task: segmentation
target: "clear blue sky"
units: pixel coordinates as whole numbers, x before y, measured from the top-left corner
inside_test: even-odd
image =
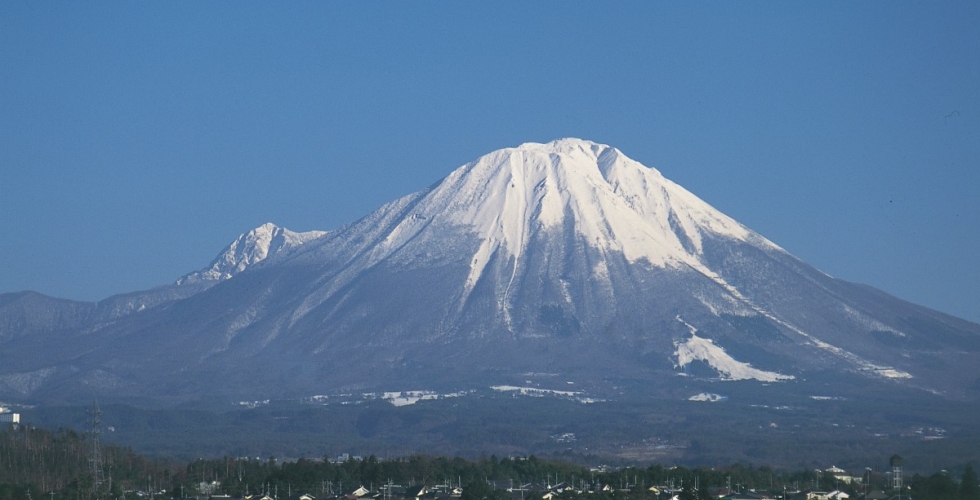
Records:
[[[428,186],[462,164],[495,149],[571,136],[612,144],[827,273],[980,322],[980,2],[619,2],[610,7],[603,2],[76,2],[0,1],[0,292],[29,290],[84,301],[164,284],[205,265],[237,235],[268,220],[297,231],[336,228],[397,197]]]

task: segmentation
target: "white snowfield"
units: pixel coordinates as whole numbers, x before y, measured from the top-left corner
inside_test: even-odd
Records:
[[[687,326],[691,333],[691,337],[683,342],[675,342],[677,362],[676,366],[681,369],[694,361],[699,360],[704,362],[719,373],[720,379],[735,381],[752,379],[764,382],[774,382],[794,379],[794,376],[781,374],[757,369],[747,363],[739,362],[726,353],[722,348],[714,344],[712,340],[703,338],[697,336],[697,329],[679,317],[676,319]]]
[[[586,396],[581,391],[568,391],[516,386],[504,385],[498,386],[491,386],[491,390],[503,393],[511,393],[516,395],[532,397],[552,397],[569,398],[583,404],[591,404],[603,401]]]
[[[515,392],[522,395],[531,396],[538,396],[551,395],[573,397],[581,394],[580,392],[545,389],[530,387],[523,387],[515,386],[502,385],[498,386],[492,386],[491,389],[498,392]]]
[[[412,405],[420,401],[435,400],[462,397],[473,391],[463,391],[445,394],[441,394],[433,391],[423,390],[415,391],[384,392],[382,398],[397,407]]]
[[[692,396],[688,398],[689,401],[704,402],[718,402],[728,398],[712,393],[699,393],[699,394]]]

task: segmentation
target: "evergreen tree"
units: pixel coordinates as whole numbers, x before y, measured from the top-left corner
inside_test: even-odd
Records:
[[[463,488],[463,492],[459,500],[492,500],[494,496],[494,490],[484,481],[477,480],[466,484]]]
[[[959,491],[961,500],[976,500],[980,499],[980,486],[978,486],[978,479],[972,465],[968,465],[964,471]]]

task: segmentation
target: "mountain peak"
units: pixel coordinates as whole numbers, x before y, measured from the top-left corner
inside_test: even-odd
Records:
[[[297,233],[268,222],[239,236],[218,255],[207,268],[187,275],[177,280],[177,285],[201,282],[216,282],[229,279],[242,272],[251,266],[282,253],[287,252],[303,244],[327,234],[327,231],[313,231]]]
[[[590,140],[570,137],[552,140],[546,143],[527,142],[513,149],[524,150],[543,150],[556,153],[566,152],[576,150],[591,150],[597,153],[600,151],[611,148],[611,146],[594,142]]]
[[[384,247],[395,251],[424,231],[441,226],[466,226],[484,242],[474,256],[474,262],[486,262],[488,257],[500,250],[519,258],[530,241],[548,231],[573,231],[571,236],[605,252],[620,252],[632,263],[643,258],[658,267],[697,264],[703,235],[712,234],[773,248],[777,247],[666,178],[657,170],[643,166],[613,147],[582,139],[566,138],[542,144],[531,142],[495,151],[457,169],[424,195],[415,206],[415,213],[392,230]]]

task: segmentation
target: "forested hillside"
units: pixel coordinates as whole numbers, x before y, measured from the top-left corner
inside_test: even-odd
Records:
[[[52,431],[25,426],[21,426],[0,432],[0,499],[30,499],[34,500],[81,499],[93,498],[97,492],[93,484],[93,468],[91,438],[71,430],[62,429]],[[101,451],[105,481],[103,493],[111,498],[121,497],[126,490],[146,489],[147,481],[166,480],[170,483],[183,481],[186,476],[185,466],[175,461],[149,459],[134,453],[130,450],[114,446],[105,446]]]

